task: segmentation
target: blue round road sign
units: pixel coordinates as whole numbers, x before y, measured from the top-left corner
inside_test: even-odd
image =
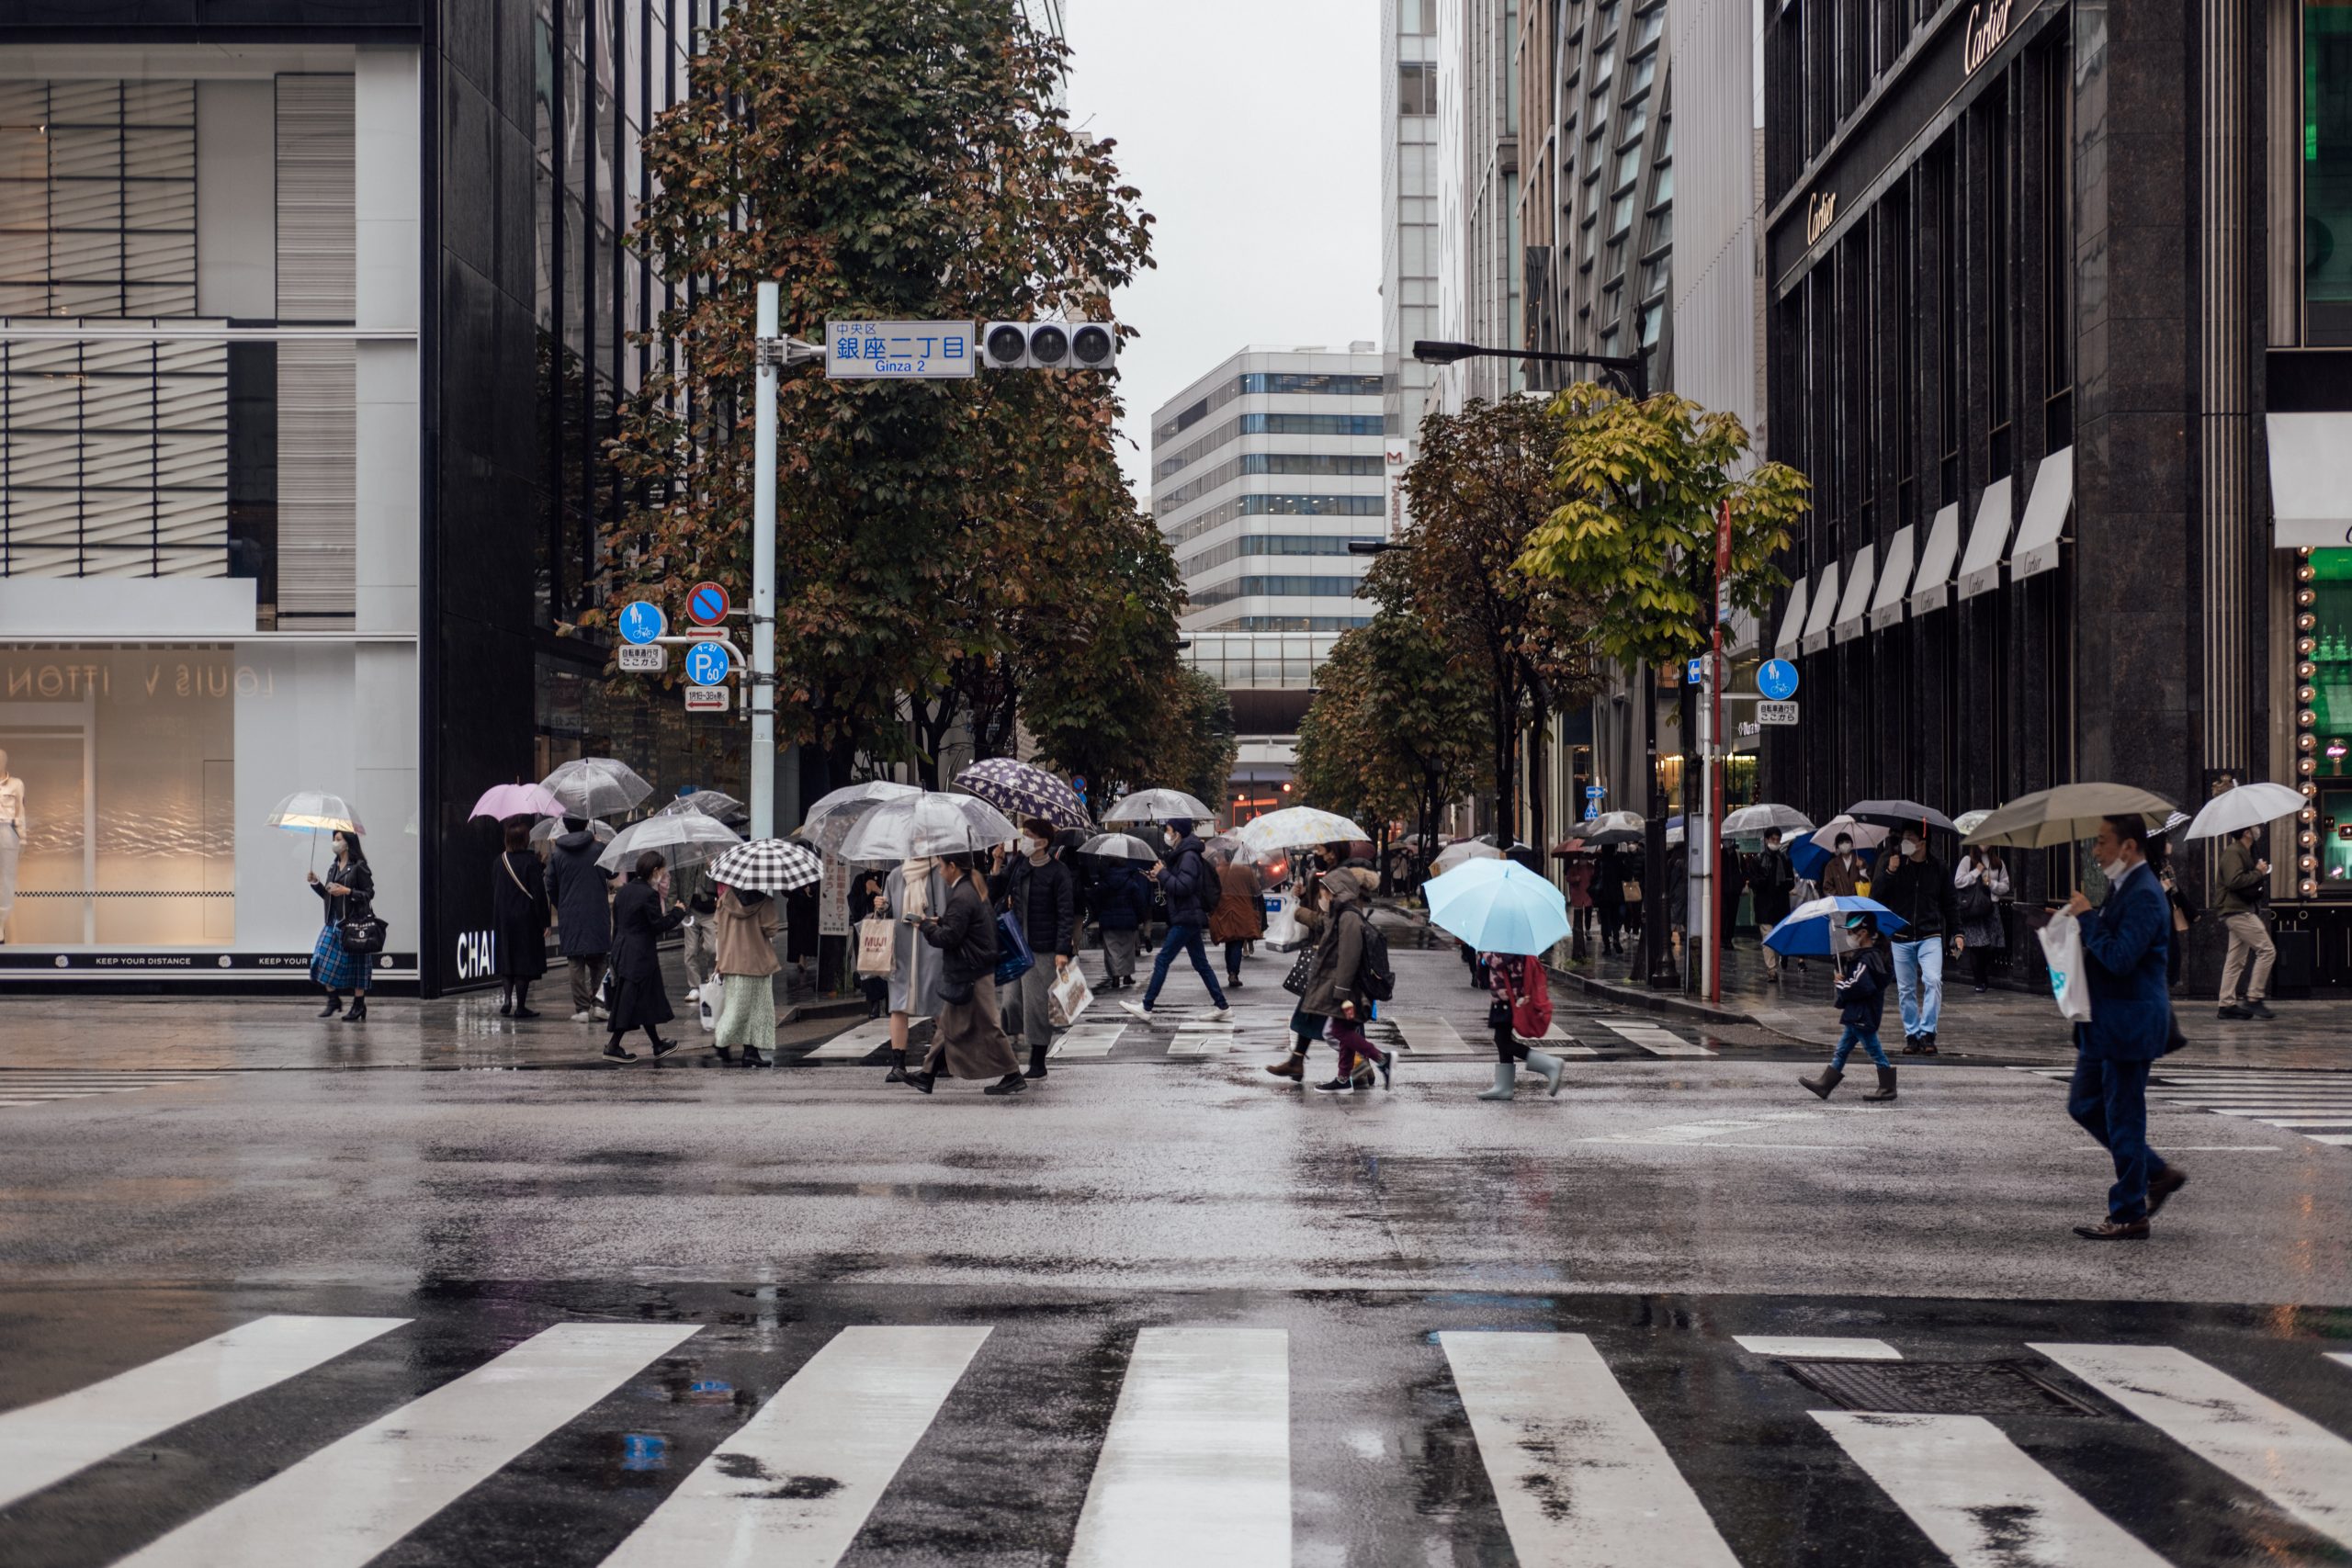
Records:
[[[713,625],[726,618],[730,606],[729,596],[723,586],[714,581],[697,582],[690,591],[687,597],[687,612],[689,618],[700,625]]]
[[[1771,659],[1761,663],[1758,674],[1758,689],[1764,697],[1775,701],[1785,701],[1793,695],[1799,685],[1799,672],[1792,662],[1781,659]]]
[[[636,645],[649,644],[663,635],[666,629],[666,617],[658,606],[645,601],[635,601],[626,605],[620,614],[618,622],[621,634],[628,642]]]
[[[690,683],[706,686],[721,684],[730,672],[731,660],[726,646],[715,641],[702,641],[690,646],[684,662],[684,670]]]

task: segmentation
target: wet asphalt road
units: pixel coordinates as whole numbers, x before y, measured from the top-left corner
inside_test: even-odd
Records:
[[[1815,1100],[1794,1086],[1798,1053],[1717,1040],[1668,1021],[1688,1056],[1618,1048],[1574,1060],[1561,1097],[1478,1103],[1491,1069],[1470,1050],[1406,1059],[1390,1091],[1326,1098],[1277,1085],[1259,1070],[1282,1023],[1273,974],[1249,991],[1232,1051],[1177,1058],[1144,1033],[1006,1103],[956,1084],[923,1100],[853,1059],[753,1075],[668,1063],[616,1072],[179,1071],[0,1110],[0,1497],[13,1454],[66,1440],[77,1392],[276,1314],[409,1320],[267,1387],[105,1451],[96,1464],[0,1506],[0,1565],[196,1562],[179,1528],[241,1506],[266,1524],[220,1561],[324,1562],[266,1478],[334,1447],[413,1401],[560,1325],[675,1325],[570,1408],[522,1422],[512,1454],[356,1560],[405,1564],[600,1563],[722,1459],[773,1506],[814,1507],[849,1479],[728,1456],[764,1404],[845,1327],[989,1330],[848,1529],[846,1563],[1161,1562],[1148,1534],[1098,1551],[1114,1506],[1089,1502],[1127,1450],[1113,1434],[1153,1330],[1270,1332],[1286,1382],[1235,1373],[1242,1410],[1272,1408],[1288,1455],[1281,1561],[1356,1564],[1620,1561],[1550,1553],[1543,1532],[1573,1525],[1591,1552],[1611,1475],[1691,1499],[1727,1560],[1678,1543],[1621,1561],[1793,1564],[2115,1562],[2118,1538],[2177,1564],[2352,1562],[2352,1367],[2327,1359],[2352,1350],[2352,1149],[2188,1102],[2155,1111],[2152,1137],[2193,1175],[2147,1246],[2084,1245],[2067,1228],[2097,1214],[2108,1174],[2046,1076],[1998,1066],[1906,1064],[1895,1106]],[[2164,1346],[2317,1426],[2293,1506],[2030,1345]],[[1992,1442],[1931,1469],[1965,1479],[1946,1506],[1895,1461],[1859,1458],[1817,1415],[1850,1406],[1734,1336],[1875,1337],[1907,1363],[1968,1365],[1887,1397]],[[1543,1357],[1586,1342],[1638,1427],[1479,1426],[1513,1391],[1579,1388]],[[1459,1335],[1524,1333],[1529,1372],[1482,1382]],[[1475,1003],[1443,954],[1398,953],[1409,997],[1458,987],[1432,1018]],[[2090,1517],[2082,1539],[2010,1472],[2016,1454]],[[1269,1461],[1208,1477],[1237,1519]],[[1616,1013],[1562,998],[1565,1032],[1600,1041]],[[1139,1474],[1181,1480],[1193,1466],[1147,1451]],[[1935,1532],[1954,1517],[1980,1534],[1976,1557]],[[1246,1451],[1247,1414],[1212,1424]],[[1646,1430],[1666,1468],[1628,1461]],[[1602,1443],[1602,1471],[1578,1469],[1583,1440]],[[13,1078],[0,1012],[0,1101]],[[1237,1548],[1192,1561],[1275,1562]]]

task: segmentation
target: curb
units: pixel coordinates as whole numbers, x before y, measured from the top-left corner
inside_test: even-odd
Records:
[[[789,1006],[779,1016],[777,1021],[779,1028],[805,1020],[864,1015],[869,1005],[861,995],[847,998],[820,998]]]
[[[1670,993],[1660,993],[1598,979],[1547,964],[1547,970],[1557,979],[1593,996],[1623,1007],[1670,1015],[1703,1022],[1772,1027],[1747,1012],[1694,1000]]]

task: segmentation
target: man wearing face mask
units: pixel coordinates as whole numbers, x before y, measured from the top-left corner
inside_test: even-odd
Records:
[[[1904,920],[1898,938],[1891,943],[1905,1039],[1904,1054],[1936,1055],[1947,933],[1956,928],[1955,895],[1949,871],[1928,855],[1922,829],[1905,827],[1896,853],[1882,852],[1882,863],[1871,881],[1871,897]]]
[[[1122,1009],[1148,1022],[1170,966],[1180,951],[1188,955],[1208,991],[1214,1006],[1211,1021],[1229,1021],[1230,1010],[1203,943],[1210,908],[1222,890],[1206,867],[1202,841],[1193,834],[1193,822],[1180,818],[1166,823],[1163,835],[1166,845],[1160,863],[1150,872],[1166,896],[1170,923],[1141,1003],[1122,1002]]]
[[[1037,960],[1017,981],[1021,1028],[1030,1054],[1025,1077],[1038,1080],[1048,1075],[1045,1063],[1052,1040],[1049,991],[1054,981],[1074,958],[1077,894],[1074,873],[1049,852],[1054,830],[1052,823],[1034,818],[1023,821],[1014,853],[1001,884],[1004,893],[1001,906],[1017,918]]]

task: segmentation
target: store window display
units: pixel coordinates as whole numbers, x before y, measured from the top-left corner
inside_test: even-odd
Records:
[[[9,918],[12,912],[26,814],[25,787],[22,780],[10,773],[7,753],[0,750],[0,943],[7,941]]]

